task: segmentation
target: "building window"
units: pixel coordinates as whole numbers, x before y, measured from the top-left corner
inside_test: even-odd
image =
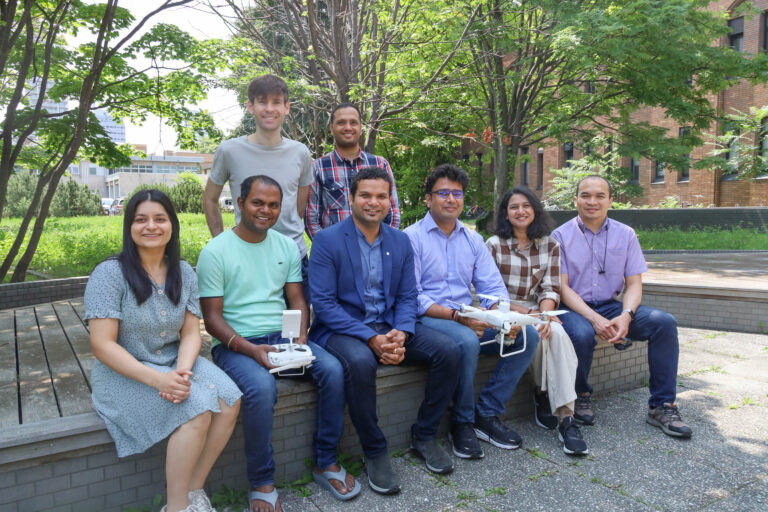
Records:
[[[528,157],[529,151],[530,150],[526,147],[520,149],[521,155],[521,176],[523,185],[528,186],[529,180],[529,173],[530,161]]]
[[[97,175],[97,167],[95,166],[90,166],[89,169],[89,174],[90,176],[94,176]]]
[[[762,39],[761,46],[763,51],[768,51],[768,10],[762,14],[762,21],[761,25],[762,35]]]
[[[653,178],[652,183],[663,183],[665,178],[665,163],[660,161],[655,161],[653,169],[654,169]]]
[[[726,134],[731,133],[732,135],[728,144],[728,150],[725,155],[726,163],[721,179],[726,180],[737,179],[739,169],[740,147],[740,131],[732,125],[727,125],[725,130]]]
[[[544,148],[538,148],[537,173],[538,177],[537,184],[537,190],[543,190],[544,168]]]
[[[729,21],[728,25],[730,29],[730,33],[728,36],[728,41],[729,47],[736,51],[741,52],[743,51],[744,23],[744,17],[740,17]]]
[[[681,182],[689,181],[690,177],[690,154],[685,157],[685,162],[684,166],[680,170],[678,176],[678,181]],[[682,143],[685,143],[685,141],[688,130],[686,127],[679,127],[679,137]]]
[[[634,159],[635,158],[630,158],[629,168],[631,176],[629,182],[632,183],[639,183],[639,176],[640,166],[639,161]]]
[[[587,93],[590,94],[594,94],[596,91],[596,87],[594,82],[592,81],[588,81],[585,88]]]
[[[572,142],[568,142],[563,145],[564,159],[564,168],[571,168],[571,162],[574,158],[574,146]]]
[[[760,137],[759,148],[763,172],[760,175],[760,177],[768,177],[768,116],[762,120],[762,125],[760,133]]]

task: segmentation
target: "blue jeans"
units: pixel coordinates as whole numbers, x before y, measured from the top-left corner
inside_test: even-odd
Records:
[[[252,358],[229,350],[221,344],[212,349],[212,360],[229,375],[243,393],[241,409],[245,442],[245,450],[248,478],[251,486],[257,487],[274,483],[275,466],[271,441],[274,408],[277,398],[277,390],[274,376]],[[341,363],[313,341],[308,341],[309,345],[316,359],[302,377],[314,383],[317,387],[316,427],[313,439],[313,448],[318,468],[324,469],[337,462],[336,448],[343,433],[344,423],[344,384]],[[261,344],[273,344],[288,342],[281,338],[281,333],[277,332],[266,336],[249,338],[252,343]]]
[[[375,354],[367,345],[367,340],[335,333],[326,341],[326,349],[340,360],[344,369],[345,391],[351,420],[358,434],[366,458],[371,459],[386,455],[387,449],[386,439],[378,424],[376,409],[376,372],[379,365]],[[408,365],[415,364],[428,366],[428,375],[424,398],[419,409],[416,422],[411,429],[413,436],[422,441],[435,438],[440,419],[447,409],[457,381],[460,356],[460,350],[449,338],[417,322],[413,336],[405,345],[405,358],[401,364]],[[382,335],[392,329],[388,324],[368,324]]]
[[[674,403],[676,396],[676,384],[679,350],[676,318],[670,314],[655,308],[640,305],[634,318],[630,323],[627,337],[636,341],[648,340],[648,358],[650,374],[649,386],[650,394],[649,405],[654,408],[667,403]],[[577,393],[591,393],[593,389],[588,382],[596,342],[594,329],[587,319],[564,306],[560,307],[570,312],[560,316],[564,328],[573,343],[578,360],[575,388]],[[605,318],[610,320],[620,315],[623,308],[621,301],[611,300],[606,302],[588,303],[591,308]]]
[[[472,329],[454,321],[423,316],[419,319],[424,325],[441,332],[450,337],[461,348],[461,358],[458,383],[453,398],[454,403],[451,418],[452,423],[474,423],[475,417],[474,382],[479,353],[498,354],[499,344],[493,343],[480,347],[479,342],[493,339],[498,331],[487,329],[480,340]],[[476,409],[481,416],[492,416],[504,414],[506,402],[510,399],[520,379],[532,360],[539,342],[538,331],[532,326],[526,326],[527,342],[526,350],[520,354],[499,359],[491,377],[483,388],[478,399]],[[522,343],[522,331],[517,335],[514,345],[506,350],[518,349]]]

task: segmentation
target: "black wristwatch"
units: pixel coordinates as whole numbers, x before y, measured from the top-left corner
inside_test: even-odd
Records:
[[[635,315],[634,311],[630,308],[627,308],[622,311],[622,313],[626,313],[625,312],[629,313],[632,320],[634,320],[635,316]]]

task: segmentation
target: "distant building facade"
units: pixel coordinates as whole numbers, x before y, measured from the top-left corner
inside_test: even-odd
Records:
[[[638,160],[624,157],[622,166],[630,169],[643,191],[642,196],[630,200],[635,205],[657,205],[670,195],[686,205],[723,206],[768,206],[768,173],[754,180],[736,179],[735,170],[694,169],[692,165],[711,151],[713,146],[705,144],[694,149],[691,154],[691,165],[688,169],[678,170],[666,167],[664,163],[643,158]],[[514,185],[526,185],[543,198],[546,194],[555,175],[550,170],[566,167],[566,161],[583,158],[586,149],[568,143],[557,146],[548,145],[522,147],[519,155],[528,154],[531,161],[520,164],[515,170]],[[753,0],[752,5],[762,13],[751,17],[734,14],[725,21],[731,29],[731,33],[720,41],[721,46],[752,54],[768,51],[768,0]],[[718,112],[725,114],[749,112],[749,107],[762,107],[768,105],[768,86],[762,84],[754,86],[748,83],[740,82],[710,99]],[[685,127],[667,118],[661,108],[645,108],[635,113],[632,118],[636,123],[644,122],[667,129],[670,137],[685,137]],[[768,119],[753,142],[764,157],[768,157]],[[739,0],[718,0],[711,4],[712,9],[719,11],[725,9],[732,13],[743,2]],[[461,149],[464,160],[480,163],[475,153],[477,146],[466,142]],[[713,125],[708,133],[721,134],[727,130],[724,126]]]

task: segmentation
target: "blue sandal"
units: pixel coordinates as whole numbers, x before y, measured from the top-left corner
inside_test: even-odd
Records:
[[[252,490],[249,491],[249,508],[244,512],[249,512],[253,511],[251,503],[254,500],[258,500],[263,501],[269,503],[272,507],[275,512],[276,510],[276,504],[279,497],[275,487],[271,492],[266,493],[258,491]],[[285,510],[281,505],[281,510],[284,512]]]
[[[312,471],[313,478],[318,485],[328,490],[337,500],[344,501],[348,501],[355,497],[360,493],[361,489],[359,482],[355,479],[353,489],[342,495],[331,483],[330,480],[337,480],[341,482],[346,486],[346,480],[347,472],[342,466],[340,470],[336,472],[330,471],[326,471],[319,474],[314,471]]]

